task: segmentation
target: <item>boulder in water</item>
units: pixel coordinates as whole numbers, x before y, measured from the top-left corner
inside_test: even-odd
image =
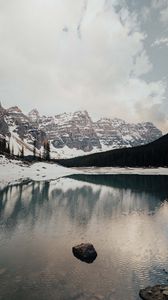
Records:
[[[72,248],[72,251],[75,257],[87,263],[91,263],[96,259],[97,255],[97,253],[94,247],[91,243],[82,243],[82,244],[75,246]]]

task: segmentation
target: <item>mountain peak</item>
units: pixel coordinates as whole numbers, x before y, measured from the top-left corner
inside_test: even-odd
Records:
[[[41,116],[36,108],[33,109],[25,116],[17,106],[14,106],[6,110],[0,109],[0,115],[2,122],[0,122],[0,132],[5,136],[11,133],[20,137],[26,143],[31,145],[36,138],[39,149],[42,145],[47,136],[47,138],[51,143],[52,150],[55,154],[53,155],[62,155],[73,156],[76,150],[76,155],[80,155],[84,152],[90,152],[105,151],[118,148],[131,147],[145,144],[153,141],[162,136],[162,132],[150,122],[138,123],[139,124],[130,123],[118,118],[102,118],[96,122],[94,122],[86,110],[77,110],[79,111],[65,113],[52,116]]]
[[[86,110],[83,110],[79,111],[75,111],[73,114],[73,116],[76,116],[80,118],[84,118],[90,121],[92,121],[90,116],[88,112]]]
[[[28,114],[29,119],[33,122],[35,122],[39,120],[40,116],[40,115],[37,109],[35,108],[31,110]]]
[[[85,110],[77,110],[79,111],[75,111],[74,114],[80,115],[84,115],[89,116],[88,112]]]
[[[17,106],[13,106],[7,109],[8,114],[9,113],[22,113],[21,109]]]

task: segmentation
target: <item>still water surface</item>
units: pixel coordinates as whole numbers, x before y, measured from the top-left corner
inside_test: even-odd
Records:
[[[29,181],[11,186],[7,186],[0,189],[0,300],[90,300],[102,299],[109,300],[133,300],[138,299],[139,289],[152,284],[163,283],[168,283],[168,246],[168,176],[107,175],[88,176],[84,175],[77,175],[55,181],[33,182]],[[92,242],[97,250],[98,256],[92,264],[87,264],[76,259],[72,253],[72,246],[83,242]]]

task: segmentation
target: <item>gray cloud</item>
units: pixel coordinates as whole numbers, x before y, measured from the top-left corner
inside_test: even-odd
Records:
[[[139,102],[140,103],[136,103],[135,108],[139,115],[141,115],[143,119],[144,117],[145,115],[147,119],[148,118],[156,122],[154,123],[156,124],[165,132],[167,132],[168,124],[168,116],[167,118],[168,104],[166,100],[162,102],[162,106],[160,103],[157,103],[149,105],[143,105]]]
[[[0,50],[0,93],[3,104],[7,106],[17,104],[27,111],[36,105],[42,113],[53,114],[80,109],[86,109],[96,118],[103,116],[120,117],[132,121],[150,120],[156,123],[165,130],[167,122],[164,115],[159,117],[158,112],[154,114],[154,109],[160,107],[160,113],[164,114],[166,85],[164,80],[150,77],[147,81],[146,76],[153,73],[155,63],[150,57],[145,45],[148,36],[147,31],[143,30],[136,10],[131,10],[126,1],[121,5],[117,7],[119,1],[109,0],[84,0],[51,0],[47,1],[41,0],[23,0],[7,1],[0,0],[0,37],[1,41]],[[143,18],[143,22],[147,22],[147,18]],[[146,14],[150,11],[145,8]]]

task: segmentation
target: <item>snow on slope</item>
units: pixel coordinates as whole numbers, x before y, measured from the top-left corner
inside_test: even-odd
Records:
[[[38,162],[30,165],[21,161],[8,159],[1,155],[0,156],[0,188],[8,184],[12,184],[23,180],[30,179],[36,181],[51,180],[55,180],[69,175],[76,174],[90,174],[94,175],[103,174],[105,175],[110,174],[127,174],[150,175],[168,175],[168,168],[127,168],[71,168],[66,168],[55,164]]]
[[[18,160],[12,160],[8,159],[1,155],[0,156],[0,183],[1,185],[5,185],[9,183],[23,180],[28,179],[39,181],[44,180],[50,180],[59,178],[68,175],[76,173],[78,173],[78,171],[73,171],[67,168],[60,166],[56,164],[47,163],[39,162],[32,164],[31,165]]]
[[[41,130],[45,131],[48,138],[60,157],[72,157],[82,155],[119,148],[136,146],[148,143],[162,136],[161,131],[155,127],[152,123],[148,122],[133,124],[117,118],[112,119],[108,118],[102,118],[95,122],[93,122],[87,111],[79,111],[72,113],[65,113],[53,116],[44,116],[40,117],[37,111],[34,111],[28,115],[32,121],[35,120]],[[35,112],[37,116],[35,119]]]
[[[87,111],[77,111],[73,113],[64,113],[59,115],[49,116],[41,116],[36,109],[33,110],[27,115],[22,112],[19,107],[15,106],[7,109],[0,107],[0,131],[3,137],[7,139],[11,136],[10,144],[14,151],[14,155],[19,153],[24,145],[25,155],[33,155],[34,143],[36,144],[36,152],[38,156],[42,153],[44,143],[48,140],[50,141],[51,149],[51,158],[64,158],[84,155],[119,148],[136,146],[148,143],[162,136],[161,131],[149,122],[134,124],[129,123],[123,120],[116,118],[112,119],[108,118],[102,118],[94,123]]]
[[[105,167],[99,168],[95,167],[91,167],[89,168],[79,168],[77,169],[79,174],[102,175],[111,175],[126,174],[131,175],[129,174],[142,175],[168,175],[168,168],[159,167],[157,168],[133,168],[127,167],[123,168],[115,167]]]

